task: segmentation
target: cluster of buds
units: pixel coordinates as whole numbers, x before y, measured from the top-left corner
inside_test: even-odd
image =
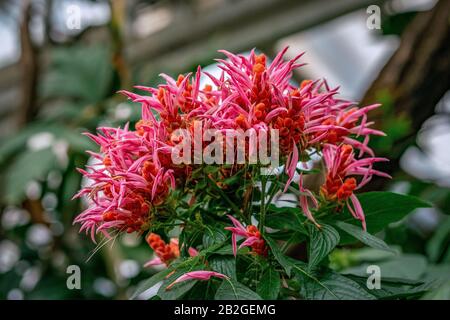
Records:
[[[154,233],[147,234],[146,240],[148,244],[154,252],[156,256],[155,258],[145,263],[144,267],[154,266],[159,265],[163,265],[167,266],[173,261],[180,257],[180,251],[178,239],[174,238],[171,238],[169,243],[166,243],[159,235]],[[193,248],[189,248],[188,252],[191,257],[197,256],[198,252]]]
[[[164,240],[162,240],[160,236],[154,233],[150,233],[146,238],[147,242],[154,252],[157,257],[145,264],[145,266],[158,265],[162,264],[169,265],[172,261],[176,259],[180,256],[180,252],[178,243],[178,239],[171,239],[170,243],[166,244]]]

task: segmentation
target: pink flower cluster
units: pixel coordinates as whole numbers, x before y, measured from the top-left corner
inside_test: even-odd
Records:
[[[184,183],[192,171],[192,165],[174,165],[171,160],[172,150],[180,138],[171,134],[178,129],[193,130],[194,122],[200,121],[203,127],[221,130],[253,128],[257,131],[275,129],[279,130],[280,155],[285,165],[289,185],[294,177],[299,161],[307,158],[311,150],[323,155],[327,171],[327,179],[318,194],[306,189],[300,176],[299,188],[303,191],[299,201],[304,213],[311,221],[315,221],[310,207],[317,207],[319,198],[347,204],[355,217],[364,223],[364,214],[353,192],[368,182],[373,175],[388,176],[373,169],[373,164],[387,159],[376,158],[368,145],[370,135],[384,135],[370,126],[374,123],[368,121],[367,113],[380,105],[374,105],[358,108],[355,103],[337,98],[338,89],[331,89],[325,81],[303,81],[299,87],[292,84],[292,71],[302,66],[298,61],[302,54],[288,61],[283,60],[287,47],[269,64],[265,55],[252,52],[246,56],[220,51],[228,58],[216,60],[222,72],[219,78],[198,69],[195,75],[180,76],[175,80],[164,74],[165,83],[155,88],[140,86],[136,88],[149,94],[143,95],[122,91],[125,95],[142,106],[142,118],[133,129],[99,128],[97,135],[88,134],[100,147],[100,153],[90,153],[99,163],[80,171],[90,182],[75,197],[87,195],[91,201],[89,208],[77,217],[75,221],[82,224],[82,229],[94,236],[97,231],[106,234],[112,230],[139,232],[147,230],[158,207],[164,205],[171,190]],[[201,76],[208,77],[213,85],[200,86]],[[360,182],[356,182],[356,176],[362,176]]]
[[[261,234],[255,225],[250,225],[245,228],[237,219],[230,215],[227,217],[229,217],[232,222],[234,226],[232,227],[226,227],[225,229],[232,232],[232,250],[235,257],[237,253],[237,237],[239,236],[245,239],[239,247],[239,249],[243,247],[250,247],[255,254],[262,256],[267,256],[268,248]]]

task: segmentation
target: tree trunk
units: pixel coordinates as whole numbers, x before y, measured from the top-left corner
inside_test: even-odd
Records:
[[[22,88],[21,96],[22,100],[20,106],[18,120],[19,126],[23,126],[27,123],[32,120],[36,112],[37,83],[38,75],[38,70],[37,51],[32,41],[32,40],[29,28],[29,23],[31,19],[32,9],[31,1],[24,1],[22,20],[20,26],[21,54],[20,62],[22,74]]]

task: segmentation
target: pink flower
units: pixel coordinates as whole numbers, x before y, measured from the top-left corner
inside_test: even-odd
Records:
[[[97,129],[101,132],[97,135],[88,134],[88,136],[100,146],[100,153],[88,152],[97,161],[94,165],[87,166],[87,170],[79,169],[88,181],[87,185],[73,197],[87,196],[90,203],[88,208],[75,219],[73,223],[81,223],[81,230],[91,234],[91,238],[95,243],[95,233],[100,232],[108,236],[113,229],[122,232],[142,232],[148,229],[152,209],[163,204],[168,195],[170,188],[175,188],[175,180],[173,174],[173,170],[162,167],[155,144],[125,127],[124,129],[104,128]]]
[[[268,66],[265,54],[257,55],[253,50],[249,56],[238,55],[222,50],[228,60],[218,59],[219,67],[223,70],[223,74],[218,78],[208,75],[221,91],[221,101],[208,118],[212,121],[214,127],[225,130],[231,127],[245,129],[252,128],[258,130],[279,129],[279,142],[281,154],[286,160],[285,167],[288,177],[285,192],[293,179],[299,159],[306,157],[311,147],[319,151],[327,144],[339,145],[343,143],[351,145],[356,149],[360,150],[360,157],[365,153],[373,156],[373,151],[367,146],[370,135],[384,135],[383,132],[369,128],[373,123],[367,121],[367,113],[380,106],[376,104],[361,108],[356,108],[354,102],[336,98],[339,89],[330,89],[326,81],[303,81],[299,88],[291,84],[293,70],[304,65],[297,61],[302,57],[303,53],[286,62],[283,58],[288,48],[284,48]],[[354,138],[363,137],[363,143]]]
[[[238,247],[240,248],[248,246],[252,248],[253,252],[259,255],[263,256],[267,256],[268,249],[265,242],[256,226],[250,225],[245,228],[237,219],[230,215],[228,215],[234,226],[235,227],[226,227],[225,229],[232,232],[232,243],[233,253],[235,257],[237,253],[237,236],[245,237],[245,241]]]
[[[317,199],[311,191],[303,187],[303,181],[302,176],[300,176],[299,183],[300,196],[299,197],[300,208],[301,208],[305,216],[319,228],[320,228],[320,225],[316,222],[310,209],[310,204],[311,202],[314,208],[318,208],[319,206]]]
[[[349,210],[355,218],[361,221],[365,231],[366,229],[365,218],[363,210],[357,198],[353,192],[368,183],[374,174],[382,177],[391,178],[388,174],[379,171],[372,168],[374,163],[389,160],[385,158],[378,158],[372,157],[360,159],[356,159],[351,145],[344,145],[338,146],[327,145],[324,149],[323,156],[327,170],[326,182],[321,188],[321,193],[325,199],[330,201],[345,202]],[[354,176],[363,176],[358,183]]]
[[[173,282],[166,287],[166,290],[170,290],[175,284],[189,280],[200,280],[204,281],[208,280],[212,277],[214,277],[224,279],[229,279],[229,277],[223,274],[217,272],[211,271],[205,271],[201,270],[203,271],[195,271],[189,272],[183,275],[178,278]]]

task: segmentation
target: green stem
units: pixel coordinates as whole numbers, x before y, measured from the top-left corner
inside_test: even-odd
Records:
[[[268,204],[270,205],[272,202],[274,197],[277,193],[278,189],[275,185],[275,183],[273,180],[271,183],[272,191],[269,193],[270,195],[269,199],[267,203]]]
[[[261,180],[261,196],[260,215],[259,228],[261,233],[264,233],[265,220],[266,210],[265,196],[266,192],[266,185],[267,179],[266,181],[266,176],[262,175],[260,176]]]

